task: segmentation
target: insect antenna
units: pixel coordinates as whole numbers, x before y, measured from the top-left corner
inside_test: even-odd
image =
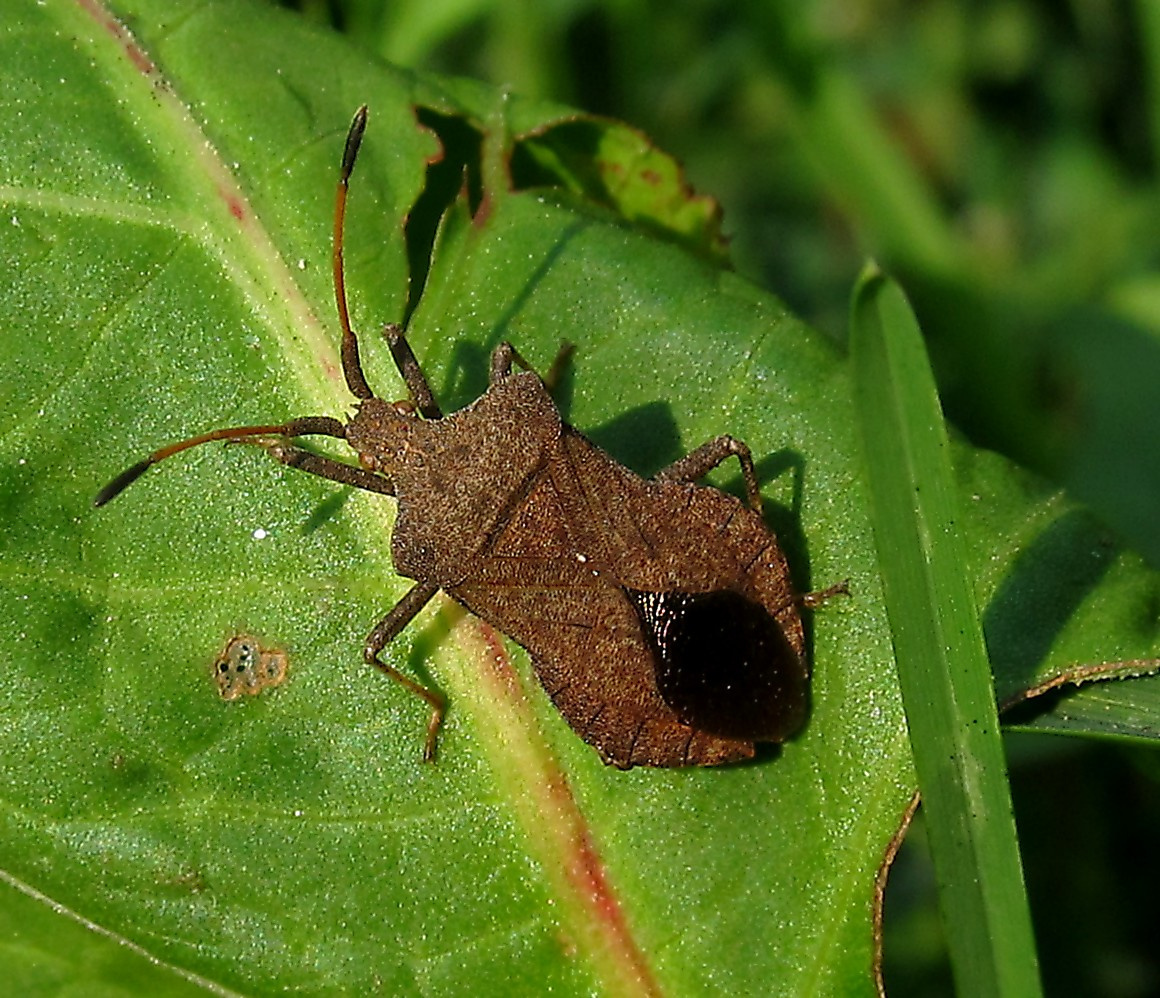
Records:
[[[322,435],[345,439],[345,428],[342,423],[331,417],[320,416],[297,418],[286,423],[223,428],[207,432],[160,448],[141,461],[126,469],[100,490],[94,499],[94,507],[103,506],[131,485],[156,463],[190,448],[218,440],[245,441],[260,437],[276,436],[292,438],[307,435]]]
[[[332,259],[336,302],[342,331],[341,356],[343,371],[349,389],[356,398],[369,399],[374,397],[362,370],[357,339],[351,327],[345,288],[343,256],[344,226],[349,177],[352,173],[367,122],[367,105],[362,105],[355,113],[347,137],[342,160],[342,167],[336,193]]]
[[[336,301],[342,330],[341,358],[345,378],[351,392],[360,400],[374,397],[361,368],[357,339],[351,327],[345,291],[343,252],[345,210],[349,178],[353,169],[367,122],[367,108],[364,104],[356,111],[346,139],[336,197],[334,220],[332,258]],[[126,469],[100,490],[94,499],[94,505],[98,507],[105,505],[137,480],[153,465],[187,449],[217,440],[239,441],[265,436],[293,437],[314,434],[345,438],[344,426],[331,417],[305,417],[282,424],[222,428],[162,447],[141,461]]]

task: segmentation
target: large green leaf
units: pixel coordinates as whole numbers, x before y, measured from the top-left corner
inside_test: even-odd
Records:
[[[155,445],[218,426],[350,410],[338,366],[328,263],[333,182],[349,113],[367,101],[373,118],[351,189],[347,278],[371,385],[388,398],[403,391],[374,329],[404,313],[409,265],[403,227],[439,145],[413,114],[417,101],[492,133],[506,119],[518,135],[551,124],[558,112],[390,70],[288,16],[239,0],[214,4],[15,0],[0,13],[0,187],[5,345],[0,382],[10,419],[0,440],[0,497],[5,527],[0,576],[0,865],[19,905],[48,899],[52,917],[96,929],[208,986],[257,992],[291,989],[439,993],[676,993],[863,992],[871,989],[871,903],[875,870],[912,790],[913,776],[870,535],[844,358],[765,293],[565,192],[496,191],[474,221],[455,208],[442,225],[411,339],[446,409],[466,403],[484,387],[487,351],[505,337],[543,369],[564,337],[579,346],[561,394],[567,416],[625,463],[647,474],[721,431],[745,438],[758,458],[764,492],[802,588],[849,579],[853,594],[814,615],[814,712],[804,735],[755,764],[716,771],[609,771],[553,712],[518,651],[443,601],[423,614],[388,651],[392,662],[446,692],[451,706],[436,766],[420,764],[424,706],[360,663],[363,637],[408,585],[393,576],[388,549],[393,502],[281,469],[247,447],[206,447],[153,472],[105,510],[91,509],[95,489]],[[1080,513],[992,456],[958,452],[980,603],[1012,640],[1035,621],[1033,640],[1010,655],[1014,688],[1078,662],[1156,656],[1156,632],[1113,630],[1157,585],[1133,558],[1106,546]],[[288,682],[260,697],[222,702],[209,670],[229,636],[243,630],[289,652]],[[1044,595],[1042,548],[1095,555],[1100,569]],[[44,989],[45,933],[34,927],[11,961]]]

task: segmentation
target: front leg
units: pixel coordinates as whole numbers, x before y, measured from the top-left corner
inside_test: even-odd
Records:
[[[443,415],[426,378],[409,344],[401,327],[393,323],[385,326],[384,334],[396,365],[419,412],[427,419],[440,419]]]
[[[435,757],[437,737],[446,709],[445,699],[437,692],[417,682],[381,660],[378,655],[387,644],[401,632],[438,591],[438,586],[418,582],[375,627],[367,638],[364,650],[364,661],[375,666],[412,693],[424,699],[431,707],[423,756],[424,761],[433,761]]]
[[[728,435],[722,435],[707,442],[689,454],[658,472],[653,479],[657,481],[680,482],[695,482],[730,457],[736,456],[741,466],[749,505],[752,510],[761,515],[762,502],[754,464],[750,450],[746,444]]]
[[[534,369],[508,341],[502,341],[492,354],[490,370],[489,383],[494,384],[510,375],[514,363],[523,369],[534,373]],[[554,392],[562,375],[564,368],[576,347],[571,342],[563,340],[549,370],[541,379],[550,393]]]
[[[396,493],[393,484],[389,479],[363,468],[317,454],[295,445],[285,438],[244,438],[233,442],[259,446],[263,448],[282,464],[341,484],[392,497]]]

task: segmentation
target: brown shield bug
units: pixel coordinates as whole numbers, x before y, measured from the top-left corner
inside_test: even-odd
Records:
[[[444,417],[400,327],[388,325],[385,336],[411,398],[394,403],[375,397],[364,376],[345,298],[342,246],[347,186],[367,120],[365,106],[356,113],[347,138],[336,199],[333,265],[344,377],[358,404],[350,422],[323,416],[302,417],[282,424],[219,429],[161,448],[111,481],[95,498],[100,507],[158,462],[188,448],[216,440],[259,443],[281,462],[337,482],[397,498],[398,514],[391,545],[395,568],[417,583],[369,633],[363,658],[428,702],[431,708],[424,758],[432,759],[445,704],[443,698],[381,660],[378,654],[440,589],[527,649],[542,685],[573,729],[615,767],[713,765],[750,758],[756,742],[780,742],[800,731],[808,712],[809,671],[799,607],[808,598],[795,595],[784,555],[762,518],[759,488],[749,448],[727,435],[710,441],[647,481],[625,468],[564,422],[543,382],[505,342],[492,355],[489,387],[477,401]],[[734,455],[742,468],[748,502],[694,482]],[[310,452],[293,442],[310,434],[344,439],[359,455],[358,467]]]

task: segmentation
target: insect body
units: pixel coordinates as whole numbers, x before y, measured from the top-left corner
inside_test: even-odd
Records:
[[[283,463],[336,481],[398,498],[398,514],[391,546],[396,570],[417,583],[369,634],[363,656],[432,706],[424,757],[432,758],[444,708],[443,698],[382,661],[378,654],[440,589],[528,649],[540,681],[567,722],[613,766],[713,765],[752,757],[755,742],[779,742],[796,733],[807,718],[809,675],[799,608],[782,551],[761,518],[758,487],[749,448],[727,436],[716,438],[647,481],[623,467],[563,421],[542,380],[504,343],[493,354],[489,387],[475,403],[444,417],[400,328],[387,326],[387,341],[412,398],[395,404],[374,396],[363,375],[345,301],[341,242],[347,183],[367,120],[360,108],[348,137],[336,208],[334,266],[345,378],[358,403],[356,415],[346,424],[329,417],[305,417],[284,424],[221,429],[163,448],[119,476],[96,497],[100,506],[158,461],[194,445],[223,438],[261,444]],[[694,481],[730,456],[738,457],[746,480],[748,503]],[[359,455],[359,468],[296,447],[294,438],[314,434],[343,438]]]

